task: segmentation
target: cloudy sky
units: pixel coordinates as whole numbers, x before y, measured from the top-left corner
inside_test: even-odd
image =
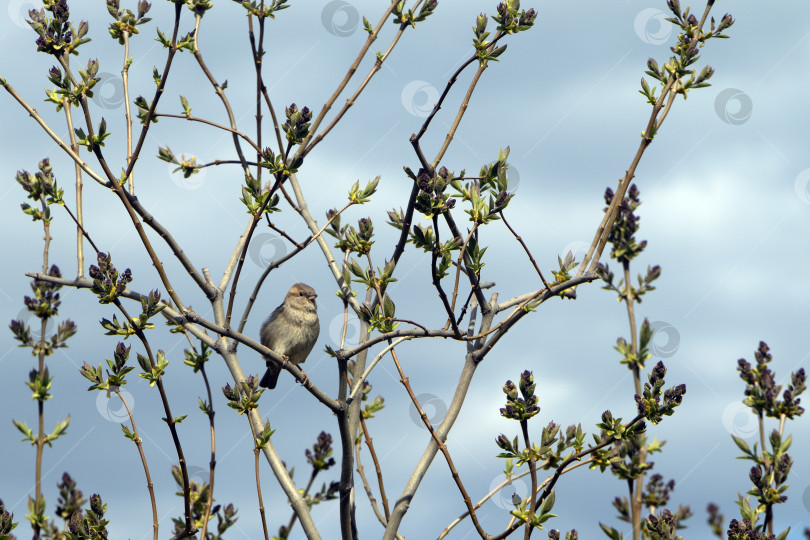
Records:
[[[632,273],[660,264],[664,274],[636,312],[656,325],[655,357],[667,363],[667,385],[687,384],[684,405],[648,434],[668,443],[654,458],[655,471],[678,484],[669,507],[689,503],[694,513],[686,538],[709,538],[705,508],[710,500],[720,505],[727,519],[739,517],[733,500],[749,489],[748,463],[737,460],[731,432],[754,443],[757,427],[740,403],[744,386],[735,369],[737,358],[751,359],[760,339],[771,345],[778,384],[808,362],[810,182],[807,129],[810,113],[802,96],[810,81],[809,5],[790,0],[766,10],[759,1],[717,2],[713,15],[719,19],[728,9],[736,19],[728,40],[711,40],[700,60],[716,69],[711,86],[678,100],[636,172],[642,199],[639,237],[650,243]],[[540,12],[534,29],[508,39],[508,51],[484,73],[443,163],[451,170],[476,172],[507,146],[515,193],[507,214],[547,276],[569,249],[580,259],[602,216],[604,188],[615,185],[631,162],[650,109],[637,91],[648,57],[664,62],[676,34],[664,19],[664,0],[523,4]],[[533,422],[536,435],[549,420],[591,431],[605,408],[626,418],[634,416],[633,381],[612,346],[629,332],[624,307],[595,283],[579,288],[577,301],[551,301],[517,325],[480,366],[447,446],[472,498],[478,500],[503,478],[495,436],[517,434],[518,426],[499,417],[503,383],[533,369],[542,410]],[[379,266],[390,255],[396,232],[386,224],[385,210],[405,205],[410,186],[401,166],[419,166],[409,142],[455,69],[472,54],[472,26],[478,12],[493,13],[496,2],[444,0],[432,18],[405,33],[387,62],[340,124],[310,155],[299,177],[311,212],[321,224],[329,207],[342,206],[351,183],[382,177],[373,202],[345,213],[344,223],[372,217],[377,235],[372,257]],[[149,538],[151,513],[136,449],[121,434],[122,408],[102,394],[88,392],[77,366],[111,358],[116,341],[104,335],[97,321],[113,314],[84,291],[63,290],[60,317],[76,320],[80,333],[47,363],[56,378],[46,409],[46,429],[70,413],[69,433],[45,451],[43,480],[51,514],[61,473],[69,470],[86,496],[99,492],[107,503],[112,537]],[[142,202],[175,236],[196,266],[220,275],[248,218],[239,202],[241,177],[237,168],[211,167],[186,180],[154,156],[161,145],[202,162],[235,157],[230,136],[207,126],[166,118],[151,128],[136,173],[136,192]],[[292,102],[319,111],[365,41],[360,17],[378,21],[384,2],[296,2],[267,25],[266,83],[277,112]],[[0,160],[3,242],[2,319],[29,318],[21,300],[30,290],[24,273],[41,267],[42,228],[19,211],[24,196],[13,175],[49,156],[71,202],[73,166],[10,96],[2,92],[3,144]],[[34,474],[33,448],[20,441],[10,418],[36,424],[35,407],[24,384],[34,359],[5,332],[0,340],[0,457],[0,498],[23,521]],[[321,253],[314,245],[270,275],[246,329],[252,336],[292,282],[305,281],[318,290],[321,337],[305,368],[314,382],[334,394],[336,368],[322,348],[339,344],[343,310]],[[255,134],[254,81],[243,8],[220,0],[203,20],[199,45],[209,68],[227,89],[239,127]],[[384,395],[387,407],[369,423],[392,501],[399,495],[428,439],[388,358],[372,374],[374,393]],[[104,150],[115,171],[125,162],[122,50],[106,31],[110,18],[102,4],[72,2],[72,18],[89,20],[91,39],[71,61],[77,69],[98,57],[103,80],[93,101],[95,118],[105,117],[111,135]],[[217,389],[217,502],[237,504],[240,518],[230,538],[258,538],[260,533],[247,422],[228,408]],[[0,16],[0,73],[65,138],[64,116],[42,101],[50,59],[35,52],[34,34],[24,21],[33,1],[11,0]],[[276,430],[274,444],[301,484],[309,476],[304,453],[323,428],[338,437],[333,418],[285,374],[277,390],[262,397],[261,410]],[[115,195],[85,180],[85,224],[98,245],[136,276],[131,287],[144,292],[161,285]],[[613,477],[581,468],[560,480],[551,528],[578,529],[584,538],[600,537],[599,521],[626,531],[609,503],[627,488]],[[155,390],[131,375],[128,391],[156,486],[163,537],[183,510],[168,470],[176,459]],[[179,431],[194,476],[202,479],[208,460],[207,421],[195,404],[204,391],[201,379],[182,363],[184,343],[159,326],[149,336],[171,361],[166,379],[174,414],[189,414]],[[443,342],[402,346],[400,355],[413,387],[436,422],[450,403],[463,361],[464,345]],[[400,529],[407,538],[435,538],[465,508],[444,461],[437,457]],[[481,233],[488,256],[483,274],[503,300],[538,288],[536,275],[515,239],[498,223]],[[391,294],[402,317],[441,327],[442,308],[430,283],[429,257],[410,250],[401,262]],[[795,436],[788,502],[775,510],[778,529],[792,527],[791,539],[810,523],[810,431],[804,416],[785,428]],[[178,54],[159,110],[180,114],[179,94],[188,97],[193,113],[223,124],[227,116],[192,56]],[[154,39],[156,26],[169,33],[171,3],[154,1],[153,19],[132,42],[131,96],[153,94],[152,67],[164,64],[165,53]],[[260,229],[243,274],[237,308],[243,307],[264,265],[291,249],[274,232]],[[75,275],[75,233],[66,214],[56,208],[50,258],[68,278]],[[464,73],[422,143],[431,158],[443,140],[472,75]],[[481,508],[482,524],[491,535],[506,526],[512,493],[526,494],[529,483],[519,480]],[[212,316],[204,298],[152,234],[185,302],[205,316]],[[264,496],[272,531],[290,518],[286,501],[263,463]],[[361,489],[357,494],[359,527],[363,538],[378,538],[382,531]],[[312,510],[324,538],[334,537],[339,507],[332,501]],[[306,226],[287,208],[275,220],[296,240],[307,237]],[[231,380],[222,362],[215,358],[208,369],[216,389]],[[257,354],[241,348],[240,360],[247,373],[264,369]],[[371,50],[386,49],[397,27],[389,23]],[[451,538],[477,538],[468,521],[453,530]],[[353,91],[371,67],[367,59],[347,88]],[[184,11],[182,32],[193,29],[193,18]],[[347,336],[356,341],[358,324],[352,319]],[[329,470],[321,480],[337,480],[338,470]]]

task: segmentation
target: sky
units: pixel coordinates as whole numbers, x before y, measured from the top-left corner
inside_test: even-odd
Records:
[[[716,502],[728,520],[739,515],[734,500],[749,489],[749,462],[740,461],[731,434],[755,443],[757,426],[742,404],[744,385],[736,373],[737,358],[752,359],[760,339],[770,345],[777,384],[787,384],[791,372],[810,365],[807,267],[810,262],[810,159],[807,152],[810,111],[801,95],[810,82],[810,5],[792,0],[764,10],[760,1],[715,2],[714,17],[730,11],[736,20],[727,40],[710,40],[698,64],[715,67],[712,85],[678,99],[635,173],[641,197],[639,238],[649,243],[631,268],[634,275],[660,264],[663,275],[635,312],[654,324],[653,359],[667,364],[667,385],[687,384],[683,405],[647,435],[668,442],[654,458],[654,471],[677,483],[669,507],[689,504],[693,513],[685,538],[710,538],[705,506]],[[637,90],[649,57],[663,63],[677,34],[665,20],[665,1],[523,2],[540,13],[532,30],[507,38],[508,50],[483,74],[443,163],[452,171],[476,172],[508,146],[513,198],[506,214],[547,276],[569,249],[580,260],[602,218],[604,188],[615,187],[632,161],[650,109]],[[625,307],[597,282],[578,288],[576,301],[554,299],[517,324],[478,368],[463,409],[446,444],[474,502],[504,478],[495,437],[518,435],[518,425],[501,417],[503,383],[533,370],[542,412],[529,424],[536,436],[549,421],[593,431],[605,408],[626,419],[635,416],[632,378],[613,348],[617,338],[629,336]],[[381,267],[396,241],[396,231],[386,224],[386,211],[405,206],[410,184],[401,167],[419,167],[408,138],[419,129],[451,74],[472,54],[472,27],[478,12],[494,13],[496,2],[443,0],[433,17],[407,31],[351,110],[308,158],[298,177],[310,211],[321,224],[328,209],[342,206],[351,184],[382,177],[372,202],[344,213],[344,224],[369,216],[375,224],[374,262]],[[70,413],[69,432],[45,450],[42,485],[52,514],[58,480],[68,470],[86,496],[98,492],[108,504],[111,537],[138,539],[151,536],[151,512],[137,449],[121,435],[122,406],[87,387],[77,368],[110,358],[117,341],[104,335],[97,321],[114,313],[87,292],[63,289],[59,320],[74,319],[79,334],[47,362],[55,380],[44,411],[47,430]],[[242,175],[235,166],[210,167],[187,179],[156,158],[159,146],[204,162],[235,157],[230,135],[210,127],[164,117],[150,129],[135,175],[136,193],[144,206],[172,232],[197,268],[209,268],[216,282],[249,218],[239,200]],[[379,20],[384,2],[294,2],[267,25],[265,81],[278,115],[292,102],[318,112],[365,42],[361,19]],[[73,210],[73,164],[5,91],[0,101],[5,126],[0,161],[0,218],[3,231],[0,292],[2,320],[30,319],[21,300],[30,290],[26,274],[42,265],[42,228],[19,210],[25,196],[13,176],[20,169],[31,171],[47,156]],[[0,334],[0,459],[0,498],[21,522],[34,484],[34,453],[9,420],[36,425],[36,408],[24,383],[35,359],[6,332]],[[314,383],[334,396],[336,367],[323,348],[340,344],[342,307],[322,253],[313,245],[270,275],[245,330],[252,337],[292,283],[304,281],[319,291],[320,338],[304,367]],[[257,538],[261,534],[247,421],[228,408],[218,388],[232,381],[221,359],[214,357],[208,366],[217,414],[217,503],[235,503],[240,517],[229,538]],[[369,424],[391,501],[399,495],[431,436],[418,420],[389,356],[372,372],[373,395],[384,395],[386,406]],[[220,0],[201,22],[200,49],[212,74],[224,82],[240,129],[255,135],[254,78],[243,8]],[[106,33],[110,18],[103,6],[73,1],[70,17],[90,21],[90,41],[71,62],[78,69],[98,57],[102,79],[92,103],[94,118],[104,117],[111,135],[104,149],[116,171],[125,163],[122,48]],[[261,398],[260,411],[276,430],[273,444],[301,484],[310,475],[304,455],[323,429],[338,437],[333,417],[285,373],[277,389]],[[24,21],[33,1],[11,0],[0,14],[0,74],[65,138],[65,117],[43,101],[51,59],[35,51],[35,35]],[[85,178],[85,227],[119,269],[132,268],[134,289],[143,292],[162,286],[115,194]],[[600,537],[599,522],[631,534],[610,505],[615,496],[627,496],[625,483],[583,467],[561,478],[549,528],[578,530],[583,538]],[[193,477],[207,478],[208,421],[196,406],[204,385],[182,362],[185,343],[159,323],[149,338],[171,361],[165,379],[174,415],[189,414],[179,429]],[[176,459],[156,391],[132,373],[126,388],[156,484],[162,538],[183,510],[169,471]],[[466,348],[450,341],[410,343],[398,349],[404,369],[432,421],[438,422],[452,399]],[[465,507],[444,461],[437,456],[399,529],[406,538],[435,538]],[[486,228],[480,240],[489,248],[483,274],[502,300],[539,288],[538,278],[520,246],[500,223]],[[443,311],[430,282],[430,258],[409,247],[389,291],[401,316],[441,328]],[[786,425],[793,438],[789,500],[775,510],[778,530],[792,527],[791,540],[810,524],[810,428],[804,416]],[[226,113],[191,55],[177,54],[159,111],[180,114],[180,94],[188,98],[193,114],[224,124]],[[131,42],[130,97],[153,94],[152,68],[166,61],[154,28],[170,32],[171,3],[155,1],[149,22]],[[241,311],[262,268],[291,249],[270,229],[260,229],[246,262],[236,306]],[[50,259],[68,278],[76,275],[75,232],[65,212],[55,209]],[[433,156],[447,133],[473,72],[463,74],[423,140],[426,155]],[[487,533],[496,534],[508,523],[512,492],[525,495],[530,485],[522,478],[483,505],[479,515]],[[203,316],[212,316],[209,305],[154,233],[149,233],[182,298]],[[271,533],[288,520],[291,510],[263,460],[262,485]],[[358,479],[358,525],[363,539],[382,535]],[[324,539],[334,537],[340,510],[334,500],[311,511]],[[308,235],[303,220],[283,205],[278,225],[299,241]],[[259,354],[240,347],[240,362],[248,374],[264,370]],[[369,54],[387,48],[397,27],[389,22]],[[478,537],[467,520],[452,531],[448,538]],[[347,87],[352,93],[372,65],[367,58]],[[356,343],[359,323],[351,318],[346,338]],[[317,484],[339,478],[336,467],[319,476]],[[192,15],[184,10],[181,32],[193,29]],[[374,466],[365,451],[362,460],[367,472]],[[264,141],[272,134],[266,116]],[[467,224],[459,207],[455,221]],[[28,524],[14,531],[25,538]],[[291,538],[304,538],[297,525]]]

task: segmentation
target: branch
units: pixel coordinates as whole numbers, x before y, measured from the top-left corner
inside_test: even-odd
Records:
[[[448,316],[448,322],[454,333],[457,337],[461,335],[455,320],[455,315],[446,295],[441,285],[439,275],[438,277],[437,262],[440,243],[438,225],[438,216],[434,215],[433,220],[435,239],[435,244],[432,251],[431,264],[431,268],[432,282],[437,291]]]
[[[195,17],[194,46],[194,56],[202,70],[214,88],[215,92],[222,102],[228,116],[232,134],[235,149],[243,168],[245,175],[250,174],[243,151],[239,142],[239,137],[233,113],[228,100],[221,87],[208,69],[201,55],[198,42],[200,24],[202,15],[198,14]],[[258,147],[253,145],[256,150],[260,151]]]
[[[177,51],[176,45],[181,12],[183,4],[178,2],[175,6],[175,18],[171,42],[171,46],[167,55],[167,59],[158,85],[146,116],[135,150],[130,156],[126,171],[124,177],[129,178],[139,157],[149,129],[155,116],[155,112],[159,101],[164,92],[165,86],[171,66],[173,58]]]
[[[527,470],[514,476],[505,478],[499,485],[494,488],[473,506],[477,510],[489,499],[508,485],[511,485],[513,481],[528,475],[531,471]],[[447,526],[439,536],[437,540],[441,540],[445,538],[454,527],[463,521],[469,514],[469,512],[465,512]],[[563,475],[575,469],[588,464],[592,462],[594,458],[590,458],[570,467],[562,472]],[[538,486],[538,491],[534,494],[536,495],[550,482],[552,477],[549,477]]]
[[[499,214],[502,220],[505,225],[513,235],[518,242],[520,243],[535,269],[543,284],[548,291],[549,286],[536,262],[533,257],[528,247],[523,240],[521,236],[516,233],[506,220],[504,213],[500,210]]]
[[[301,155],[304,157],[333,129],[342,118],[349,108],[353,106],[361,93],[369,83],[377,71],[381,69],[383,63],[388,57],[407,27],[411,27],[409,23],[403,22],[400,26],[398,31],[384,54],[379,57],[365,78],[351,97],[346,102],[342,108],[326,128],[319,135],[314,138]],[[378,27],[373,32],[377,33],[395,5],[395,2],[390,5],[383,19],[378,23]]]
[[[445,458],[454,480],[461,494],[477,532],[485,539],[489,536],[483,529],[476,515],[469,496],[455,467],[445,443],[446,436],[440,437],[434,429],[421,406],[409,383],[409,379],[404,373],[394,350],[391,351],[395,365],[400,376],[400,381],[405,388],[412,402],[418,411],[423,423]]]
[[[168,304],[164,302],[165,308],[160,312],[171,324],[182,326],[197,339],[209,346],[212,350],[219,351],[216,341],[196,326],[190,323],[183,314],[176,310]],[[93,281],[87,278],[79,277],[72,279],[59,278],[43,273],[37,273],[29,272],[24,275],[40,281],[43,281],[58,284],[62,286],[73,287],[79,289],[93,289]],[[140,293],[126,288],[119,296],[140,302],[146,299],[146,295]]]
[[[438,451],[439,446],[432,436],[424,452],[407,483],[393,510],[382,540],[393,540],[412,499]],[[473,357],[473,353],[467,353],[454,396],[451,402],[446,415],[435,432],[439,439],[444,441],[458,416],[470,386],[473,375],[478,364]],[[482,316],[481,331],[485,332],[489,329],[495,312],[494,308],[497,300],[497,295],[493,295],[491,306],[486,315]]]
[[[351,78],[352,78],[371,45],[376,39],[380,30],[396,5],[400,0],[391,0],[389,6],[386,10],[372,33],[368,37],[353,63],[346,74],[333,93],[326,102],[311,126],[309,134],[300,146],[294,157],[302,157],[307,150],[310,142],[320,126],[325,116],[331,108],[335,101],[345,88]]]
[[[212,121],[192,116],[193,115],[182,115],[163,113],[157,113],[154,117],[163,117],[180,119],[184,119],[188,121],[203,123],[231,133],[242,138],[244,140],[260,153],[261,150],[257,143],[253,142],[249,137],[240,131],[234,128],[230,128]],[[242,163],[241,160],[233,163]]]
[[[296,513],[308,540],[321,540],[321,539],[304,498],[295,484],[290,477],[285,465],[278,455],[273,445],[271,438],[262,450],[280,486],[289,500],[294,512]],[[239,384],[245,381],[245,377],[237,358],[235,354],[230,351],[226,340],[221,336],[217,341],[222,355],[235,383]],[[264,424],[260,415],[256,409],[252,409],[248,414],[252,429],[258,432],[264,428]]]
[[[355,379],[352,390],[348,399],[347,402],[353,401],[361,390],[364,382],[377,364],[389,351],[393,351],[394,348],[403,342],[413,338],[405,336],[392,342],[389,338],[389,345],[380,352],[374,359],[362,374],[361,376]]]

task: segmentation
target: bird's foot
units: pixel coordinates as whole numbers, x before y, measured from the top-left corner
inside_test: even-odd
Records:
[[[301,385],[304,386],[309,382],[309,378],[306,372],[299,366],[300,372],[301,370],[302,379],[300,382]]]

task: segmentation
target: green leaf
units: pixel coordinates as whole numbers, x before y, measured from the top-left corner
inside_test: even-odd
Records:
[[[27,441],[25,440],[31,441],[32,445],[36,442],[32,430],[28,427],[26,423],[17,421],[12,419],[14,425],[24,436],[23,441]]]

